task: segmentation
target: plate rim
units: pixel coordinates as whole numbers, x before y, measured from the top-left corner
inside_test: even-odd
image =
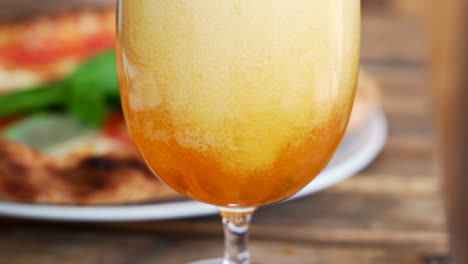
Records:
[[[206,204],[196,201],[183,201],[142,204],[120,205],[85,206],[61,205],[31,204],[14,202],[0,201],[0,216],[10,217],[34,220],[48,220],[68,222],[126,222],[149,221],[179,219],[204,216],[217,214],[217,210],[216,206]],[[370,131],[371,136],[365,145],[357,152],[338,166],[328,167],[321,172],[318,176],[300,191],[291,197],[281,202],[288,201],[309,195],[333,186],[354,175],[369,165],[378,155],[384,147],[388,134],[388,121],[382,108],[378,108],[371,113],[363,126],[356,133],[360,133],[361,130],[366,129]]]

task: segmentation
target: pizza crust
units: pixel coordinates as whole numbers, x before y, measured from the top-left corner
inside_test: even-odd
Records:
[[[140,158],[131,151],[101,155],[77,156],[69,159],[67,163],[59,162],[24,145],[6,140],[0,138],[0,200],[30,203],[63,204],[74,205],[96,205],[133,203],[166,199],[177,199],[179,195],[153,175]]]

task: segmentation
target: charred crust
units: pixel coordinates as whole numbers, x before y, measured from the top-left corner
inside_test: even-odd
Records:
[[[28,172],[28,168],[23,164],[15,163],[10,163],[6,166],[5,170],[7,170],[9,174],[11,174],[12,177],[24,177],[26,176]]]
[[[39,191],[32,186],[23,182],[16,180],[11,180],[11,179],[4,182],[4,187],[6,192],[12,196],[16,196],[19,201],[26,202],[34,201],[34,197],[36,197]]]
[[[21,144],[0,139],[0,188],[0,200],[6,200],[20,202],[85,205],[94,204],[117,204],[161,200],[170,197],[178,197],[178,195],[160,182],[152,173],[135,152],[123,152],[101,155],[86,156],[82,155],[72,156],[65,160],[55,160],[42,153],[36,152],[30,148]]]
[[[128,158],[126,163],[129,167],[140,170],[141,171],[147,173],[151,173],[147,166],[146,165],[141,159],[137,158]]]
[[[121,169],[134,169],[144,173],[151,173],[151,172],[142,160],[136,157],[114,157],[109,155],[107,156],[96,156],[88,157],[83,159],[79,162],[78,167],[84,170],[91,170],[95,171],[100,170],[113,171]]]
[[[109,157],[103,156],[95,156],[91,157],[85,158],[80,162],[79,167],[80,167],[84,169],[91,170],[95,169],[98,170],[113,170],[118,169],[119,165],[120,165],[116,160]]]

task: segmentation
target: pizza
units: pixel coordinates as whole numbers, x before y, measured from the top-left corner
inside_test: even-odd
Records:
[[[128,135],[121,111],[117,108],[107,114],[105,121],[99,129],[92,129],[62,137],[63,142],[26,134],[49,134],[54,130],[58,130],[60,134],[67,134],[64,128],[70,127],[77,131],[81,130],[72,121],[60,114],[45,115],[42,121],[35,116],[36,123],[29,122],[38,128],[28,132],[22,125],[27,126],[27,121],[31,119],[31,114],[23,115],[14,114],[0,117],[0,200],[33,203],[88,205],[132,203],[180,198],[178,194],[155,177],[139,157]],[[0,98],[23,91],[42,88],[42,84],[61,79],[71,74],[85,61],[100,53],[113,49],[115,44],[115,12],[112,8],[102,10],[82,10],[51,17],[42,17],[17,24],[0,26]],[[15,140],[8,137],[8,131],[20,129],[24,135]],[[45,145],[33,145],[45,141]]]
[[[128,134],[120,107],[117,78],[115,68],[115,54],[113,50],[115,43],[115,9],[101,10],[81,10],[52,17],[38,18],[17,24],[0,26],[0,200],[30,203],[89,205],[120,204],[179,199],[179,195],[154,176],[139,156]],[[375,82],[367,73],[362,73],[348,133],[355,132],[366,119],[368,114],[378,103],[379,96]]]
[[[0,200],[30,203],[64,204],[83,205],[121,204],[170,199],[178,197],[175,191],[159,181],[149,170],[138,156],[130,153],[119,153],[100,155],[78,155],[64,163],[47,155],[36,151],[25,145],[2,139],[0,143]]]
[[[103,50],[112,48],[115,44],[115,12],[111,9],[91,10],[63,14],[55,17],[41,17],[21,23],[4,25],[0,27],[0,93],[4,93],[9,91],[33,86],[43,82],[63,77],[75,69],[82,61]]]

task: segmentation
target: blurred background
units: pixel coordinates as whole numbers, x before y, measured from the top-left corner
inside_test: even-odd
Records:
[[[81,8],[84,6],[99,7],[113,5],[115,1],[113,0],[68,0],[64,1],[56,0],[37,1],[31,0],[18,0],[14,1],[8,0],[1,0],[0,3],[3,7],[0,14],[1,21],[10,21],[16,19],[26,18],[39,13],[47,13],[49,14],[77,8]],[[419,1],[389,0],[361,0],[365,11],[384,14],[387,12],[393,12],[402,15],[414,15],[419,13],[421,5]]]
[[[360,98],[363,109],[365,120],[376,109],[383,109],[388,123],[388,135],[385,146],[373,162],[352,177],[330,188],[299,199],[260,209],[253,220],[251,250],[254,258],[275,263],[415,263],[447,263],[448,242],[435,162],[436,139],[433,116],[434,108],[429,67],[429,46],[423,17],[425,1],[391,0],[362,0],[363,7],[362,36],[362,67],[366,74],[366,83]],[[0,219],[0,263],[71,263],[169,263],[180,263],[209,256],[218,256],[222,250],[222,230],[217,216],[213,216],[155,221],[97,223],[76,221],[67,223],[52,219],[40,221],[10,214]],[[106,10],[114,5],[114,0],[0,0],[0,32],[39,17],[52,17],[84,10]],[[46,77],[52,80],[71,72],[79,63],[93,54],[94,50],[79,57],[78,62]],[[28,85],[36,79],[24,75],[14,81],[0,74],[0,87],[8,81],[20,86]],[[0,35],[0,46],[7,41],[8,35]],[[4,50],[0,49],[0,60],[7,57]],[[108,48],[109,43],[104,41],[100,49]],[[11,69],[12,66],[0,65],[0,69]],[[4,204],[0,204],[0,212],[7,210]]]

